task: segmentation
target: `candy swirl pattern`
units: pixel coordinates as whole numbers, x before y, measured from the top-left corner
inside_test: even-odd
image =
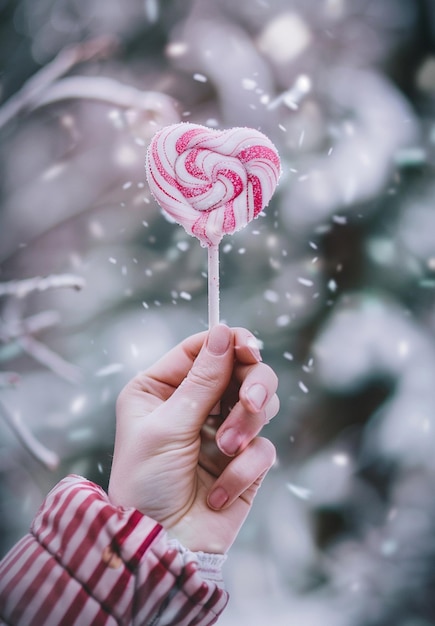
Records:
[[[190,123],[180,123],[165,127],[154,135],[147,152],[146,167],[150,190],[163,210],[190,234],[197,237],[204,246],[216,246],[225,234],[231,234],[245,226],[267,206],[275,190],[281,171],[279,155],[273,143],[261,132],[248,128],[233,128],[225,130],[216,130]]]

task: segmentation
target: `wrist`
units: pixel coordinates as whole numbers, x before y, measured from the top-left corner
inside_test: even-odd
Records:
[[[162,524],[172,541],[178,542],[187,549],[196,553],[204,553],[224,556],[227,552],[232,542],[226,541],[222,538],[222,530],[218,528],[208,526],[204,528],[192,523],[192,518],[187,516],[175,524],[169,527]]]

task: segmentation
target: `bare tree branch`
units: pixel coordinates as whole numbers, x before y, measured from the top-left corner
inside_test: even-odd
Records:
[[[25,352],[34,359],[46,367],[50,369],[59,376],[71,383],[76,384],[80,382],[82,378],[81,369],[65,360],[41,342],[29,335],[18,337],[16,341]]]
[[[45,277],[35,277],[18,281],[12,281],[0,283],[0,297],[7,295],[23,298],[33,291],[43,291],[54,288],[69,288],[80,289],[84,287],[85,283],[84,279],[78,276],[69,274],[64,274],[60,275],[52,275]]]
[[[0,326],[0,341],[6,343],[24,335],[32,335],[57,325],[60,320],[60,316],[58,312],[54,311],[46,311],[33,315],[22,320],[20,319],[10,320],[9,322],[5,323]]]
[[[103,58],[112,54],[118,46],[118,40],[111,36],[105,36],[85,42],[76,44],[63,50],[49,63],[28,80],[21,89],[8,100],[0,109],[0,129],[12,119],[27,108],[31,108],[39,96],[51,84],[77,65],[95,58]]]
[[[166,94],[153,91],[143,91],[132,86],[124,84],[112,78],[101,76],[72,76],[60,80],[48,87],[35,102],[34,108],[46,105],[67,99],[85,99],[102,101],[121,108],[128,109],[132,108],[147,112],[153,117],[164,116],[168,123],[179,120],[179,114],[177,113],[175,100]]]
[[[81,379],[81,373],[79,368],[68,362],[42,343],[35,339],[32,335],[48,328],[58,323],[60,315],[54,311],[46,311],[24,319],[9,316],[9,320],[0,327],[0,339],[4,344],[13,341],[26,353],[37,361],[50,369],[62,378],[72,383],[78,383]],[[0,296],[14,296],[20,300],[35,291],[44,291],[51,288],[70,287],[81,289],[85,283],[83,279],[74,275],[64,274],[62,275],[52,275],[44,278],[36,277],[19,281],[12,281],[0,284]]]
[[[37,440],[31,432],[21,420],[19,415],[10,411],[0,401],[0,416],[11,429],[25,448],[31,455],[34,458],[49,470],[54,470],[59,466],[60,460],[57,454],[46,447]]]

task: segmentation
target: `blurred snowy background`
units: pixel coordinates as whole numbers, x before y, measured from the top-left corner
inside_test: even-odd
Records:
[[[282,410],[265,431],[278,448],[278,464],[269,475],[225,568],[231,600],[221,626],[434,626],[435,622],[435,210],[435,2],[425,0],[0,0],[0,505],[0,554],[24,533],[47,490],[67,472],[81,473],[106,487],[114,433],[114,400],[125,381],[187,335],[207,327],[206,254],[196,241],[162,217],[147,188],[143,159],[149,139],[159,127],[184,119],[216,128],[238,125],[256,126],[280,148],[284,174],[267,214],[221,244],[222,317],[231,325],[248,326],[263,343],[263,356],[279,373]]]

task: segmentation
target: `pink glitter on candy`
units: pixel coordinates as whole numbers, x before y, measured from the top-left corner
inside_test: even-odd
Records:
[[[273,163],[274,167],[280,169],[280,162],[279,157],[276,151],[265,146],[251,146],[243,150],[237,155],[240,160],[244,163],[246,163],[254,159],[259,160],[268,161]]]
[[[229,203],[226,208],[224,216],[224,220],[223,229],[225,233],[229,233],[234,232],[236,223],[233,205],[233,203]]]
[[[200,151],[197,149],[191,149],[185,161],[186,171],[193,176],[202,180],[208,180],[202,169],[197,165],[197,161]]]
[[[189,146],[190,142],[197,136],[203,132],[203,128],[198,126],[188,131],[183,133],[177,140],[175,146],[176,150],[178,154],[182,154]]]
[[[257,176],[251,175],[248,178],[248,179],[252,186],[253,195],[254,203],[254,218],[263,210],[263,206],[262,191],[261,183]]]
[[[243,190],[243,183],[240,177],[236,173],[229,169],[220,169],[217,175],[221,175],[232,183],[233,189],[234,190],[233,197],[235,197],[241,194]]]

